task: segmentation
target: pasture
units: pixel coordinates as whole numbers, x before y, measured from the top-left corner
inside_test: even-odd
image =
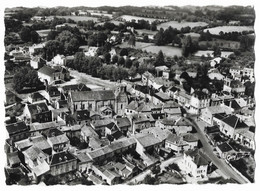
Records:
[[[201,57],[203,55],[206,57],[214,57],[213,55],[213,51],[211,50],[201,50],[197,51],[194,55],[194,56]],[[221,57],[226,58],[228,58],[229,54],[230,55],[234,53],[230,51],[221,51]]]
[[[196,27],[201,26],[203,27],[209,25],[205,22],[182,22],[174,21],[170,21],[168,22],[162,23],[158,25],[157,26],[158,31],[161,28],[165,29],[164,30],[168,28],[170,25],[173,28],[175,28],[179,30],[182,28],[189,26],[191,28],[192,28]]]
[[[253,26],[221,26],[217,27],[204,29],[204,32],[210,31],[209,32],[214,35],[219,35],[219,34],[221,31],[225,33],[232,32],[237,32],[250,31],[254,31],[254,30]]]

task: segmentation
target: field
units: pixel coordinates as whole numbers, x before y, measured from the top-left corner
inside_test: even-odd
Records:
[[[145,50],[148,52],[154,53],[159,54],[157,53],[161,50],[166,56],[172,57],[175,56],[175,55],[179,57],[180,56],[182,56],[182,49],[180,48],[169,46],[160,46],[150,45],[152,46],[148,46],[144,48],[142,48],[143,52]]]
[[[222,30],[224,33],[233,32],[251,31],[255,30],[254,29],[253,26],[221,26],[212,28],[204,29],[204,32],[207,32],[207,30],[212,34],[216,35],[220,35],[219,34]]]
[[[69,19],[69,18],[75,21],[76,22],[80,21],[84,21],[93,20],[95,22],[99,21],[98,20],[98,18],[86,16],[55,16],[58,18],[62,18]],[[53,17],[52,15],[51,17]]]
[[[126,21],[132,21],[133,19],[137,21],[140,20],[145,20],[150,22],[148,23],[151,23],[156,20],[158,20],[162,21],[162,19],[158,19],[150,18],[142,17],[127,15],[123,15],[119,17]]]
[[[140,35],[144,33],[145,34],[154,35],[158,32],[157,31],[153,31],[144,29],[137,29],[136,32],[137,30],[138,34],[140,34]]]
[[[136,42],[136,46],[133,48],[138,49],[142,49],[143,51],[146,50],[148,52],[159,54],[158,53],[161,49],[163,53],[167,56],[168,56],[172,57],[176,55],[177,56],[182,56],[182,49],[180,48],[169,46],[157,46],[152,43],[150,43]],[[130,47],[127,42],[125,42],[119,45],[120,48],[125,48]]]
[[[179,30],[184,27],[190,26],[188,27],[193,28],[199,26],[205,26],[209,25],[205,22],[180,22],[180,23],[176,21],[170,21],[168,22],[162,23],[158,25],[157,24],[157,29],[163,28],[164,30],[168,28],[170,25],[173,28],[175,28]]]
[[[108,22],[115,24],[117,27],[121,22],[123,25],[124,22],[113,20],[112,20]],[[98,25],[104,25],[105,22],[100,22],[102,23],[98,23]]]
[[[96,16],[105,16],[111,18],[114,16],[112,14],[100,13],[91,13],[91,15]]]
[[[197,51],[194,55],[194,56],[201,57],[203,55],[206,57],[208,57],[209,54],[211,58],[212,56],[213,58],[213,51],[209,50],[204,50],[206,51],[202,50]],[[229,55],[233,54],[233,52],[227,51],[221,51],[221,57],[225,57],[226,59]]]

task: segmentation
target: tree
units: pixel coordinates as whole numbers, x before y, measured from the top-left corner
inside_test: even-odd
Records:
[[[77,52],[74,57],[73,64],[73,68],[79,71],[82,71],[86,73],[89,73],[88,61],[84,53],[82,52]]]
[[[120,56],[128,56],[128,50],[126,48],[122,48],[120,52]]]
[[[57,31],[53,30],[52,30],[48,33],[47,38],[48,42],[50,40],[55,40],[56,36],[58,35]]]
[[[119,67],[120,66],[124,66],[125,65],[125,61],[124,57],[120,56],[122,57],[119,57],[118,62]]]
[[[165,64],[163,52],[160,50],[156,58],[155,62],[155,66],[161,66]]]
[[[132,46],[130,47],[135,47],[136,41],[135,35],[132,34],[129,39],[128,41],[128,45]]]
[[[40,40],[39,34],[37,32],[33,30],[33,32],[32,30],[30,34],[31,38],[31,42],[34,43],[38,43]]]
[[[143,40],[145,42],[149,42],[149,38],[148,35],[144,35]]]
[[[112,58],[112,63],[114,64],[118,62],[118,56],[116,55],[115,54]]]
[[[156,34],[154,37],[155,44],[159,46],[164,45],[163,36],[163,32],[165,31],[161,28]]]
[[[21,39],[25,42],[29,42],[31,39],[31,29],[28,27],[23,27],[20,32],[19,34]]]
[[[62,43],[56,40],[52,40],[47,42],[44,48],[44,52],[43,56],[46,60],[50,61],[54,56],[58,54],[62,54],[64,51],[64,47]]]
[[[213,48],[213,53],[214,57],[222,56],[221,55],[221,51],[219,47],[215,45]]]
[[[132,64],[132,60],[128,58],[125,60],[125,67],[127,68],[131,68]]]
[[[146,184],[155,185],[157,181],[154,177],[151,177],[151,175],[148,175],[144,178],[143,183]]]
[[[110,63],[111,59],[111,57],[110,53],[106,52],[103,54],[105,62],[108,64]]]
[[[129,69],[128,74],[130,77],[135,77],[137,73],[137,68],[134,66],[133,66]]]
[[[188,57],[191,54],[197,51],[198,47],[198,42],[193,42],[190,35],[189,35],[185,37],[182,48],[182,54],[184,57]]]
[[[21,68],[20,68],[15,74],[13,78],[14,89],[19,93],[23,90],[23,88],[27,87],[32,88],[37,88],[42,84],[39,79],[38,77],[38,73],[30,67],[26,66]]]

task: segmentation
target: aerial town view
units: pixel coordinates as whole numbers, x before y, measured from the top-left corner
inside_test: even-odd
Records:
[[[5,32],[4,37],[4,62],[5,106],[4,130],[6,137],[3,146],[5,157],[4,175],[6,185],[134,185],[147,184],[151,185],[170,184],[240,184],[255,183],[255,93],[255,77],[254,73],[255,55],[254,47],[255,41],[255,11],[253,6],[221,6],[217,5],[199,6],[190,5],[184,6],[169,5],[165,6],[136,6],[132,5],[118,6],[107,5],[96,7],[89,7],[87,2],[81,6],[31,7],[6,7],[4,13]]]

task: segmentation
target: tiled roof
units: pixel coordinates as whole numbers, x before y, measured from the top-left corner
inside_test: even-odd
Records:
[[[53,145],[58,144],[64,143],[69,141],[68,137],[64,134],[63,135],[53,136],[55,137],[50,137],[48,138]]]
[[[30,138],[32,143],[37,147],[41,149],[41,150],[45,150],[46,149],[51,148],[51,147],[45,138],[41,135],[40,136],[32,137]]]
[[[107,100],[113,100],[115,99],[115,95],[113,91],[111,90],[102,90],[100,91],[89,91],[73,92],[71,93],[71,97],[73,101],[85,101],[94,100],[98,101]]]
[[[80,83],[78,84],[66,85],[61,88],[65,91],[67,91],[71,90],[76,91],[76,90],[79,91],[90,91],[92,90],[85,85],[86,84]]]
[[[120,128],[127,127],[131,126],[131,123],[127,117],[122,117],[124,118],[116,118],[115,120],[117,124],[118,127]]]
[[[183,136],[183,140],[187,142],[195,142],[199,140],[199,139],[192,134],[187,134]]]
[[[35,146],[33,146],[27,149],[28,150],[23,151],[23,154],[31,160],[34,161],[37,159],[43,159],[43,160],[47,158],[49,156],[42,151],[42,150]]]
[[[153,135],[151,134],[147,134],[141,137],[137,137],[136,139],[144,148],[154,145],[159,144],[161,141]]]
[[[208,157],[204,154],[199,149],[195,149],[195,150],[186,151],[185,153],[186,155],[191,157],[193,161],[197,166],[208,165],[209,163]]]

